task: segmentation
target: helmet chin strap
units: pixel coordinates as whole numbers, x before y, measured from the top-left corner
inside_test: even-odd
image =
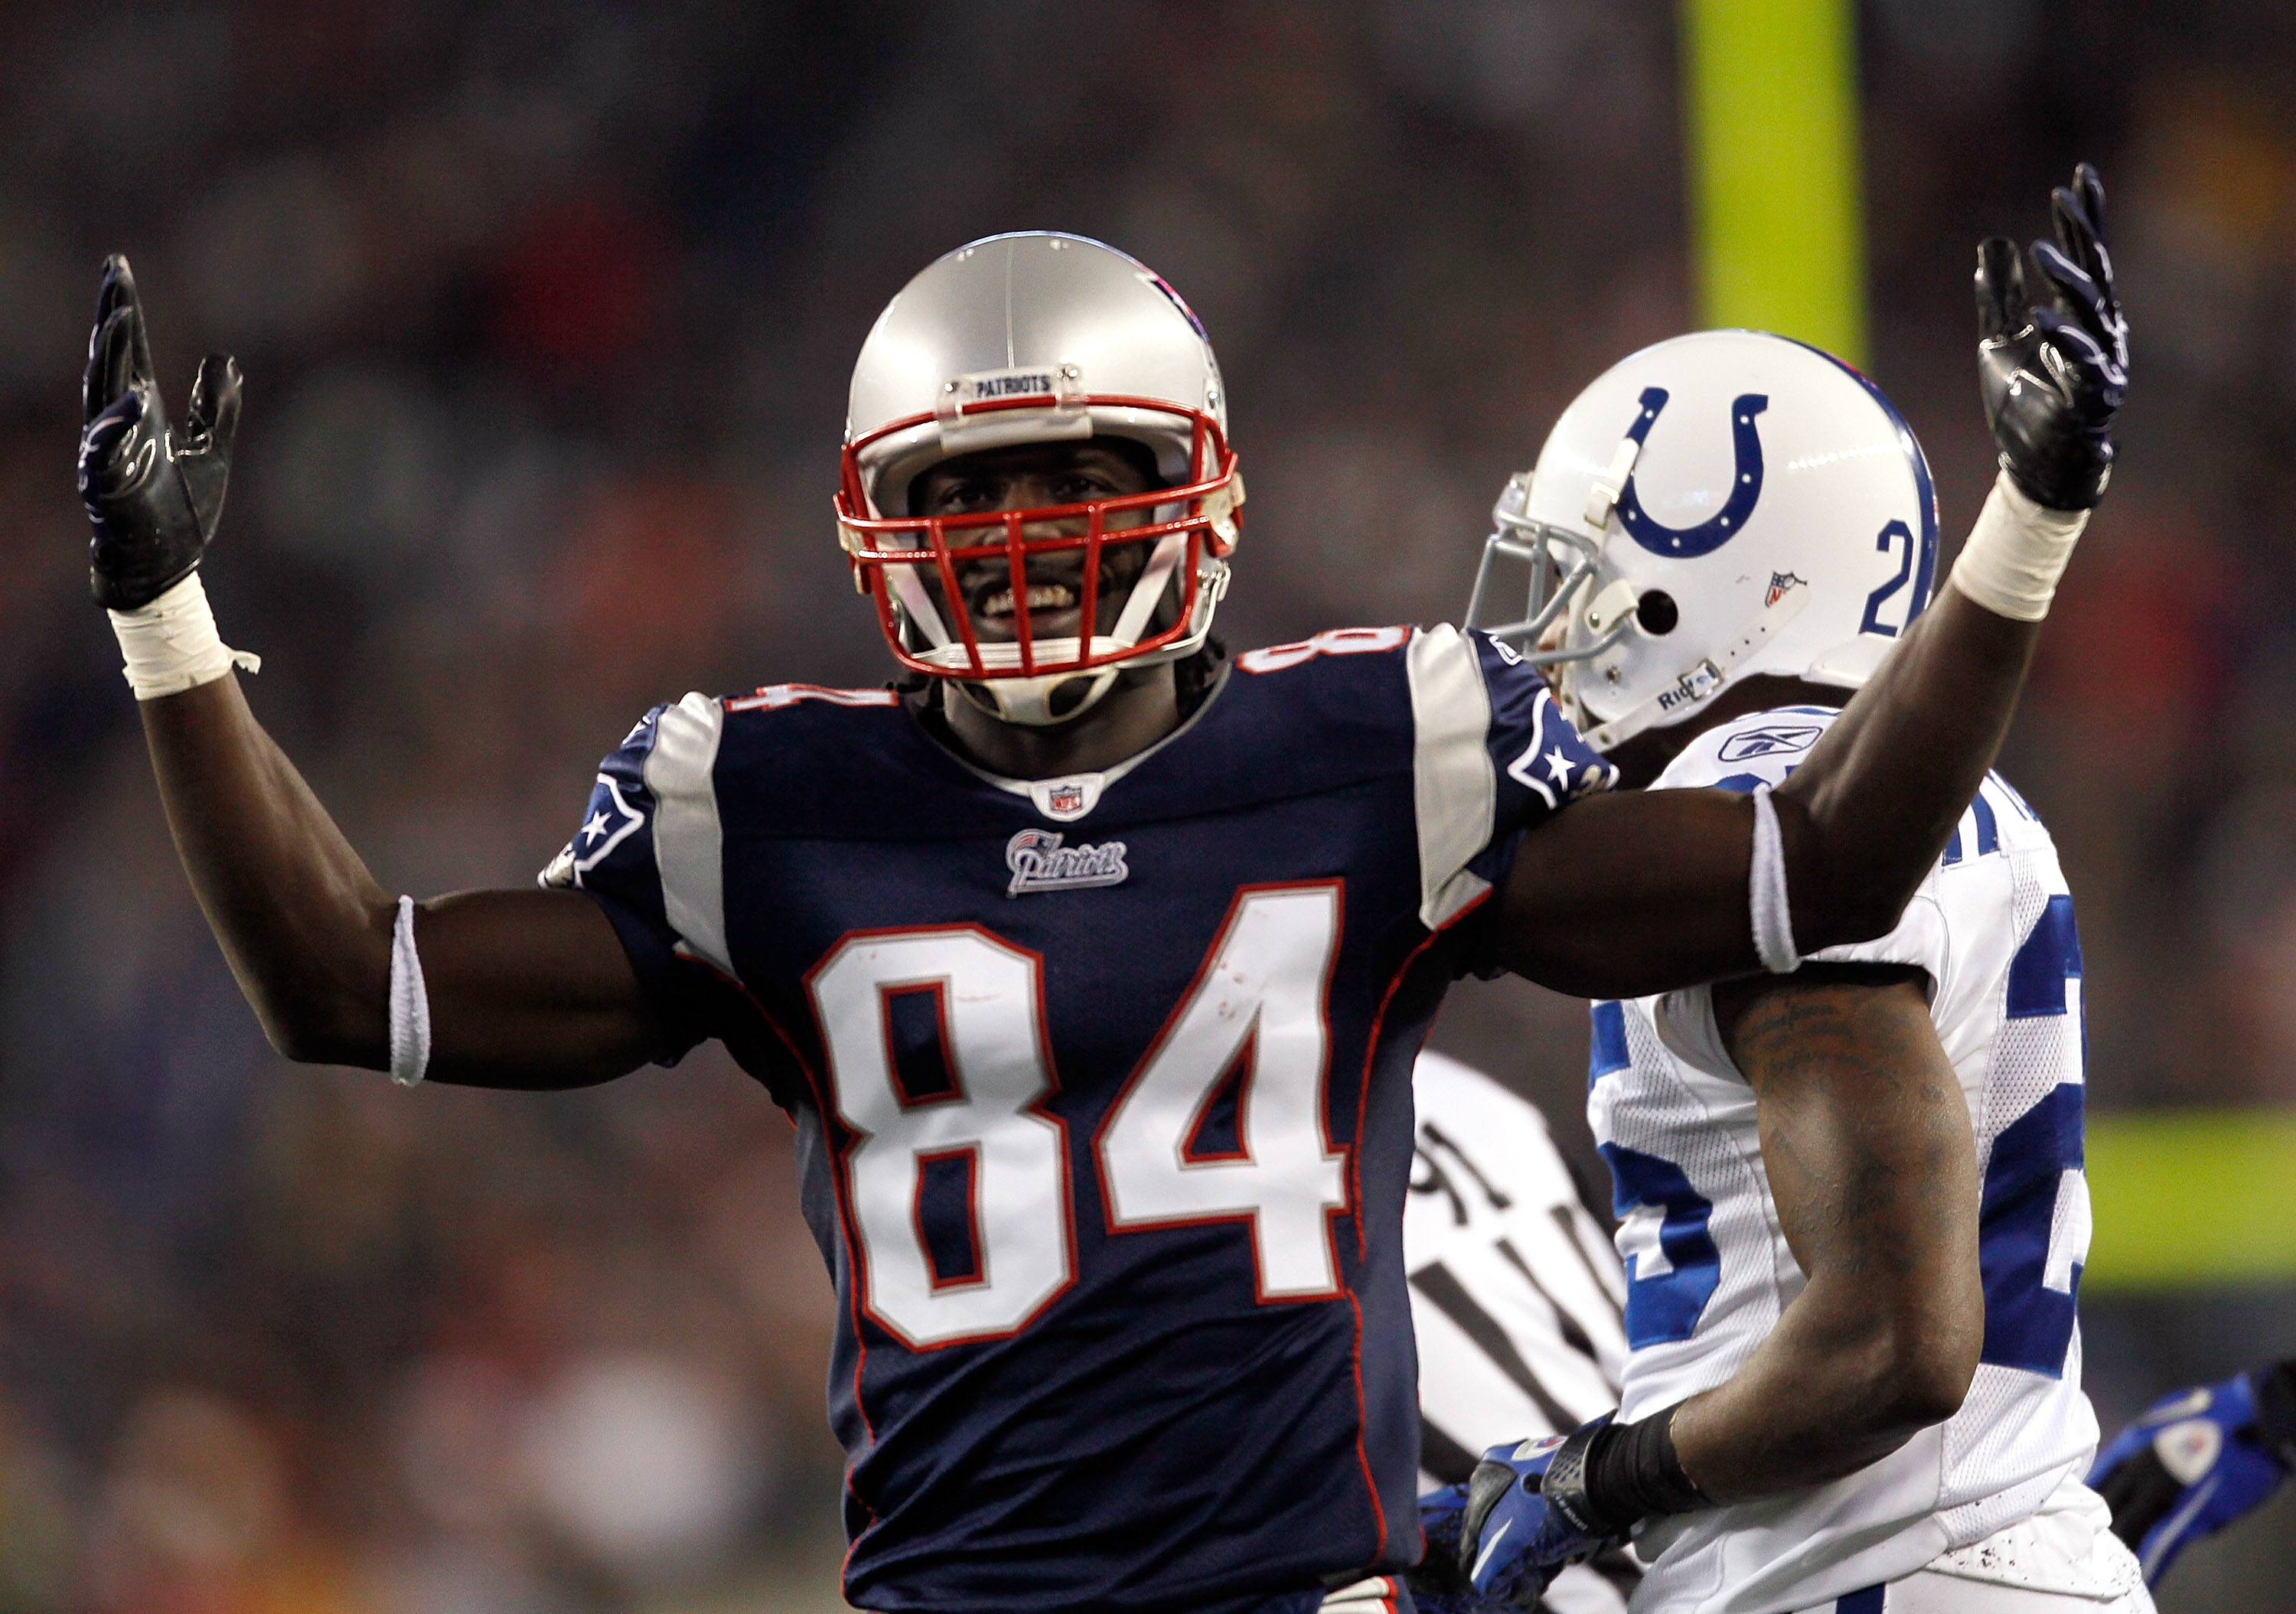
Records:
[[[981,680],[957,680],[966,698],[979,709],[1002,721],[1025,726],[1053,726],[1076,720],[1107,695],[1126,662],[1090,669]],[[1091,654],[1103,655],[1136,645],[1185,552],[1185,537],[1176,532],[1158,540],[1146,568],[1133,586],[1111,632],[1091,640]],[[953,642],[940,616],[911,567],[890,568],[892,589],[905,613],[932,643],[934,652],[955,651],[947,660],[969,660]],[[1020,665],[1020,645],[1002,642],[978,647],[984,664]],[[1041,641],[1038,650],[1048,657],[1069,660],[1083,659],[1074,636]],[[1086,683],[1080,698],[1062,710],[1054,710],[1054,694],[1079,682]]]
[[[1619,717],[1592,728],[1582,728],[1581,738],[1600,754],[1663,720],[1669,723],[1680,721],[1719,694],[1728,684],[1731,672],[1807,607],[1810,595],[1807,584],[1798,584],[1761,611],[1722,651],[1694,662],[1653,696]],[[1570,702],[1583,710],[1583,700],[1573,689]],[[1580,677],[1587,669],[1582,666],[1575,668]]]
[[[1113,685],[1119,668],[1107,667],[1089,672],[978,682],[958,682],[957,687],[975,707],[1003,722],[1030,727],[1056,726],[1073,720],[1095,706]],[[1055,711],[1051,702],[1054,692],[1077,682],[1088,684],[1080,699],[1066,710]]]

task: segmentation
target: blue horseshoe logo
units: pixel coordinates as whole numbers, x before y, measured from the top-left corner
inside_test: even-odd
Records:
[[[1685,559],[1706,555],[1737,534],[1759,501],[1764,476],[1761,446],[1754,421],[1768,406],[1766,394],[1739,395],[1730,406],[1735,461],[1730,494],[1720,512],[1696,527],[1672,528],[1648,516],[1639,503],[1631,474],[1620,494],[1615,509],[1628,533],[1647,552],[1669,559]],[[1627,435],[1638,445],[1643,444],[1670,396],[1666,389],[1652,386],[1640,394],[1641,411]]]

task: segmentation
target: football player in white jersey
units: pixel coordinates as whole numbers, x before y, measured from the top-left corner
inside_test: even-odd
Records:
[[[2084,1479],[2098,1435],[2080,1381],[2075,1296],[2090,1233],[2082,1151],[2081,965],[2070,894],[2046,829],[1997,775],[1986,780],[1898,928],[1878,940],[1816,952],[1800,971],[1594,1005],[1588,1115],[1616,1180],[1629,1354],[1618,1419],[1492,1452],[1464,1492],[1430,1498],[1430,1536],[1456,1534],[1474,1597],[1518,1607],[1554,1561],[1630,1531],[1649,1570],[1631,1603],[1636,1614],[2149,1610],[2141,1574]],[[1535,472],[1509,485],[1489,553],[1533,562],[1531,612],[1497,630],[1554,670],[1567,710],[1630,782],[1767,792],[1785,780],[1929,601],[1937,527],[1928,471],[1909,430],[1870,383],[1812,348],[1755,332],[1714,332],[1664,342],[1623,362],[1586,390],[1554,428]],[[2003,242],[1985,250],[1978,282],[1996,376],[2046,384],[2000,354],[2029,324],[2017,254]],[[2080,218],[2100,201],[2084,178],[2058,197],[2061,253],[2038,252],[2052,273],[2079,252]],[[2005,470],[1996,497],[2046,496]],[[1490,594],[1488,557],[1471,623]]]

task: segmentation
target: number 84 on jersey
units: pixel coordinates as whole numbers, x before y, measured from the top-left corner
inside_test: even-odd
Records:
[[[840,1118],[858,1137],[845,1163],[866,1311],[914,1348],[992,1340],[1019,1332],[1074,1281],[1076,1260],[1068,1127],[1046,1108],[1056,1085],[1046,1030],[1041,959],[972,924],[848,936],[807,981],[826,1043],[832,1096]],[[1329,1144],[1323,1105],[1329,1040],[1324,1005],[1339,938],[1342,888],[1328,881],[1241,890],[1193,983],[1111,1105],[1090,1145],[1111,1233],[1233,1220],[1249,1234],[1261,1300],[1323,1299],[1340,1292],[1328,1217],[1347,1207],[1343,1154]],[[931,1092],[914,1092],[896,1058],[898,1017],[931,1014],[947,1074]],[[1234,1147],[1210,1151],[1199,1146],[1207,1117],[1224,1091],[1234,1094]]]

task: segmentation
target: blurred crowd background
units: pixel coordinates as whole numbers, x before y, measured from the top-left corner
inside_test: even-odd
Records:
[[[203,350],[236,352],[249,378],[237,470],[208,586],[227,639],[266,658],[250,699],[391,890],[528,881],[576,825],[597,758],[652,701],[787,679],[870,684],[891,670],[836,553],[829,516],[849,362],[877,309],[918,266],[978,233],[1055,225],[1113,241],[1171,277],[1218,344],[1254,498],[1225,634],[1237,648],[1347,623],[1443,619],[1461,606],[1492,496],[1576,389],[1619,356],[1692,325],[1672,15],[1654,0],[793,4],[793,0],[12,2],[0,75],[0,1614],[544,1614],[834,1608],[836,1454],[819,1411],[831,1294],[797,1216],[786,1125],[721,1054],[567,1096],[397,1089],[373,1074],[292,1069],[267,1051],[172,857],[111,635],[85,596],[85,527],[71,489],[79,369],[102,254],[132,255],[175,408]],[[1873,0],[1861,12],[1874,376],[1916,426],[1938,473],[1949,553],[1990,480],[1990,452],[1972,378],[1971,246],[1984,233],[2034,234],[2076,157],[2103,165],[2138,366],[2121,471],[2069,583],[2004,769],[2054,826],[2079,897],[2096,1107],[2296,1101],[2296,520],[2285,490],[2296,379],[2296,13],[2277,0]],[[2167,1386],[2296,1348],[2296,1299],[2271,1289],[2087,1305],[2091,1385],[2108,1426]],[[1585,1036],[1578,1005],[1518,984],[1463,988],[1437,1036],[1539,1098],[1574,1138]],[[2164,1610],[2296,1610],[2288,1506],[2188,1558]],[[2194,1184],[2194,1216],[2240,1216],[2238,1183]]]

